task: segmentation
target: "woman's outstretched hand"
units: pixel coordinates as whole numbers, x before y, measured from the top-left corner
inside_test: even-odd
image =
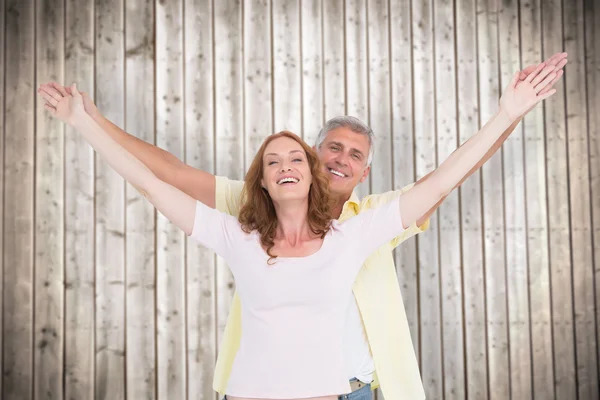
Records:
[[[531,109],[538,103],[556,93],[556,89],[552,89],[548,91],[544,90],[552,84],[557,76],[556,66],[541,64],[523,80],[519,82],[520,72],[516,72],[513,76],[511,81],[504,91],[500,99],[500,110],[504,112],[512,121],[516,120]]]
[[[77,89],[76,84],[73,84],[70,88],[70,93],[60,86],[59,93],[52,93],[44,90],[40,87],[37,92],[43,97],[46,102],[44,107],[60,120],[70,125],[74,125],[78,118],[86,115],[84,107],[83,97]]]

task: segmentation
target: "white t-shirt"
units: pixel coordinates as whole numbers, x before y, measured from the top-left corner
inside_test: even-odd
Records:
[[[366,211],[342,223],[334,221],[319,250],[313,254],[305,257],[278,257],[274,265],[267,265],[269,257],[261,247],[258,232],[244,233],[235,217],[216,211],[197,201],[195,220],[192,237],[224,258],[232,271],[241,302],[242,332],[239,348],[234,361],[226,392],[230,396],[266,398],[296,398],[338,395],[350,392],[343,336],[349,302],[354,301],[352,285],[364,261],[377,248],[403,231],[397,198],[390,203]]]
[[[358,306],[353,295],[349,302],[346,313],[346,321],[343,334],[344,347],[344,351],[346,358],[347,374],[348,380],[355,378],[365,383],[371,383],[373,380],[373,375],[375,370],[374,363],[368,342]]]

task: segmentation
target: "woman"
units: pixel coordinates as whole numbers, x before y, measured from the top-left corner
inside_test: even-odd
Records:
[[[145,194],[155,207],[186,233],[224,257],[232,270],[243,307],[243,336],[227,388],[228,398],[233,400],[260,399],[306,399],[333,400],[339,395],[349,392],[339,334],[343,328],[344,311],[351,298],[351,286],[364,260],[375,248],[394,237],[419,218],[453,189],[464,175],[471,170],[513,122],[537,103],[556,92],[537,95],[555,76],[555,72],[543,72],[541,67],[517,86],[518,72],[501,97],[499,112],[473,137],[451,156],[426,180],[390,203],[363,213],[341,224],[331,220],[327,184],[316,156],[310,148],[295,135],[286,132],[268,137],[253,162],[246,179],[246,201],[238,220],[208,207],[161,181],[139,161],[117,144],[85,113],[81,95],[73,84],[71,95],[64,91],[62,100],[49,99],[46,108],[57,117],[75,127],[107,162],[129,182]]]

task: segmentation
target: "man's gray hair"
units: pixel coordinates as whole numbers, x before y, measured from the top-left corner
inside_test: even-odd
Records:
[[[323,143],[328,133],[333,130],[339,128],[346,128],[358,134],[361,134],[367,136],[369,144],[369,151],[366,165],[370,167],[374,152],[374,143],[375,137],[373,131],[369,126],[358,119],[358,118],[350,116],[338,116],[327,121],[318,134],[315,145],[318,150]]]

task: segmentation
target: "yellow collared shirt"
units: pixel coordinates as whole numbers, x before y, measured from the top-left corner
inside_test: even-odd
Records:
[[[373,387],[380,385],[385,398],[389,400],[416,399],[426,399],[414,350],[395,268],[392,250],[403,241],[427,229],[429,225],[428,221],[419,227],[415,223],[389,243],[380,247],[367,259],[357,277],[353,287],[353,291],[363,322],[372,354],[376,372]],[[216,365],[213,386],[215,391],[224,395],[235,356],[239,347],[241,335],[241,305],[237,292],[233,298]],[[216,208],[220,211],[236,216],[239,212],[243,181],[232,181],[223,177],[216,177]],[[411,184],[398,191],[392,191],[376,195],[369,195],[360,201],[354,192],[351,197],[344,205],[339,220],[343,222],[363,211],[389,202],[414,185]]]

